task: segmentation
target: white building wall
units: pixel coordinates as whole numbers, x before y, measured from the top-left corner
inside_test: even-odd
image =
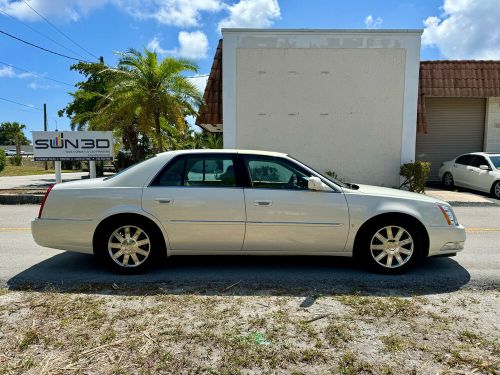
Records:
[[[485,152],[500,152],[500,97],[491,97],[487,98],[486,107],[486,117],[485,121],[486,125],[485,140]]]
[[[224,147],[260,149],[287,152],[321,171],[333,170],[352,181],[396,187],[399,182],[399,164],[415,159],[416,117],[420,40],[421,31],[397,31],[245,30],[223,29],[223,70]]]

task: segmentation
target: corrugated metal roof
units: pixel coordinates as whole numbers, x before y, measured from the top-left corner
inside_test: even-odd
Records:
[[[422,61],[420,65],[419,96],[417,114],[417,132],[426,132],[425,109],[425,96],[440,97],[468,97],[473,98],[500,97],[500,61],[458,60],[442,60],[440,61]],[[223,124],[222,107],[222,38],[218,45],[204,95],[204,103],[196,120],[197,124],[208,130],[213,131],[219,130]]]
[[[209,131],[220,131],[223,122],[222,109],[222,40],[220,38],[216,51],[210,73],[205,89],[203,98],[203,102],[196,120],[196,124]]]

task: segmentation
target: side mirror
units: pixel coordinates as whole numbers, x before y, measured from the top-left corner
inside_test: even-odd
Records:
[[[482,170],[486,170],[487,171],[491,169],[488,165],[481,165],[478,167]]]
[[[313,176],[308,179],[308,188],[309,190],[320,191],[324,191],[323,183],[320,178]]]

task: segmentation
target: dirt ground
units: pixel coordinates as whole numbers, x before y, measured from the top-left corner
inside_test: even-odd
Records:
[[[356,293],[331,293],[319,295],[302,295],[277,289],[243,289],[238,284],[197,290],[178,290],[160,287],[136,290],[115,285],[107,290],[66,291],[0,290],[0,373],[7,374],[320,374],[500,374],[500,290],[463,290],[450,293],[401,297]]]

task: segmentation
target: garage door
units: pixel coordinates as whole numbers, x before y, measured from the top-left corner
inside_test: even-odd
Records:
[[[453,159],[463,153],[483,151],[485,119],[485,99],[469,98],[426,98],[426,107],[427,134],[417,133],[416,150],[416,159],[431,162],[431,169],[429,180],[439,180],[438,171],[442,162]]]

